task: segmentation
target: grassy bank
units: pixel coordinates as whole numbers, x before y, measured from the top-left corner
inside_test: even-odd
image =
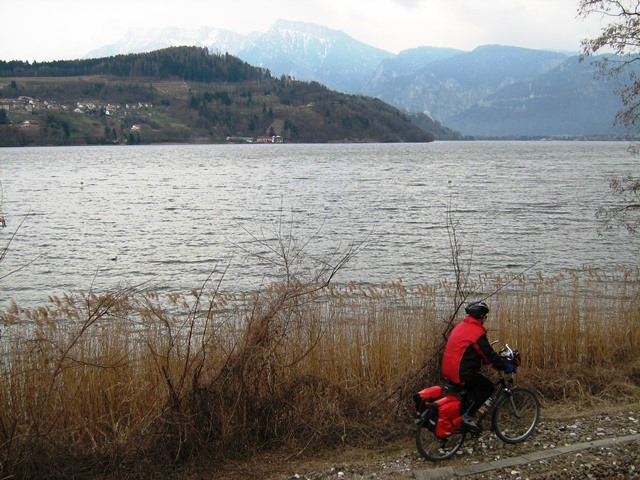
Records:
[[[437,362],[444,332],[455,310],[454,287],[446,282],[412,287],[397,283],[367,287],[352,285],[320,285],[290,279],[245,295],[206,290],[160,297],[151,292],[127,291],[52,299],[46,307],[28,311],[15,306],[1,316],[0,477],[33,478],[168,478],[267,449],[285,447],[295,454],[347,443],[380,443],[411,428],[411,394],[437,379]],[[602,274],[588,269],[548,278],[538,275],[516,279],[481,277],[472,286],[475,299],[491,293],[490,338],[505,341],[523,353],[518,382],[535,388],[545,403],[568,398],[586,402],[637,394],[640,383],[640,280],[638,270],[618,268]]]

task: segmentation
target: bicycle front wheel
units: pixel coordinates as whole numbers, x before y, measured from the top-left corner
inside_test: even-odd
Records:
[[[450,436],[444,439],[439,438],[431,431],[425,425],[427,418],[425,415],[417,424],[416,435],[416,444],[419,452],[427,460],[435,462],[451,458],[459,449],[463,443],[465,438],[465,433],[457,431]]]
[[[532,391],[525,388],[518,387],[511,389],[510,395],[502,397],[496,405],[493,417],[493,423],[496,435],[503,441],[510,444],[520,443],[528,438],[534,431],[539,420],[540,412],[540,404],[538,399]]]

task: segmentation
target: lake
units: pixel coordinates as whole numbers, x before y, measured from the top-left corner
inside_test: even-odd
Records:
[[[275,238],[286,239],[291,232],[308,255],[325,258],[359,244],[359,254],[338,273],[336,282],[376,283],[401,280],[407,285],[433,283],[452,276],[447,219],[450,212],[465,258],[472,257],[471,274],[509,274],[529,270],[549,275],[586,265],[605,270],[617,265],[637,265],[640,254],[639,240],[618,229],[599,235],[595,209],[611,200],[608,178],[632,172],[638,161],[627,153],[628,142],[438,142],[426,144],[236,145],[0,148],[1,213],[7,224],[0,232],[0,243],[11,246],[0,266],[1,308],[13,301],[24,307],[45,304],[49,295],[140,285],[159,292],[186,291],[200,287],[211,273],[214,280],[222,279],[222,290],[252,290],[271,280],[276,272],[270,261]]]

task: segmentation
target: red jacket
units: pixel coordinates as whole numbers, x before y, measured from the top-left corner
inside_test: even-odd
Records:
[[[456,383],[464,383],[471,374],[479,371],[483,363],[488,364],[499,370],[504,370],[508,362],[499,356],[490,345],[486,335],[487,331],[478,320],[468,315],[452,330],[445,347],[442,365],[442,371],[445,378]]]

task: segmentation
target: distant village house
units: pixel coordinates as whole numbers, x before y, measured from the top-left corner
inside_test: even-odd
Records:
[[[256,142],[259,143],[283,143],[283,137],[279,135],[275,135],[271,136],[261,136],[257,137]]]

